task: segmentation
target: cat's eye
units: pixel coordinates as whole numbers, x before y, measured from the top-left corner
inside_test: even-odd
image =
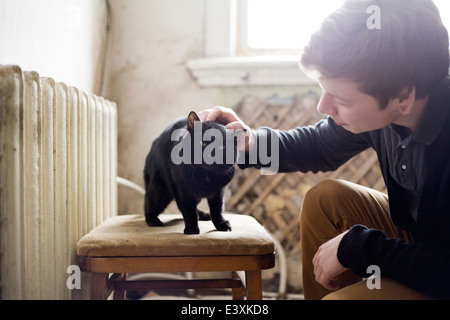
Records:
[[[208,145],[204,142],[201,141],[199,142],[201,146],[202,145],[204,147],[206,147]]]
[[[220,146],[219,148],[222,150],[226,149],[226,146]]]

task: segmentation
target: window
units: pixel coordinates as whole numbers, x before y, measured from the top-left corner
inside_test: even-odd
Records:
[[[312,33],[319,28],[324,18],[335,10],[342,4],[343,0],[324,0],[310,1],[288,0],[239,0],[239,21],[237,55],[298,55],[299,51],[309,40]],[[448,30],[450,30],[450,1],[446,0],[436,0],[434,1],[440,10],[442,19]]]
[[[298,66],[299,52],[303,45],[309,40],[311,33],[317,29],[324,18],[330,13],[340,6],[343,0],[318,0],[314,1],[298,0],[207,0],[205,4],[206,19],[205,30],[205,58],[189,60],[187,66],[201,86],[258,86],[281,85],[309,85],[315,83],[309,78],[300,72]],[[433,0],[440,10],[442,19],[450,32],[450,0]]]
[[[301,1],[294,0],[241,0],[239,3],[239,21],[237,55],[298,55],[300,50],[309,40],[310,36],[320,25],[324,18],[340,6],[343,1],[335,0]]]
[[[434,0],[434,2],[438,8],[439,8],[442,20],[448,31],[450,32],[450,1],[446,0]]]

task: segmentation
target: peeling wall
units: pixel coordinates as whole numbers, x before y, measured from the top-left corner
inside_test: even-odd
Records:
[[[106,9],[105,0],[0,0],[0,64],[17,64],[24,70],[37,70],[41,76],[47,76],[94,93],[99,93],[99,67],[102,56],[102,48],[105,31]]]
[[[176,117],[187,115],[190,110],[198,111],[217,105],[231,107],[241,100],[243,96],[250,94],[265,98],[277,94],[285,98],[305,91],[309,88],[282,87],[238,88],[201,88],[191,76],[185,64],[188,60],[204,56],[205,0],[132,0],[111,0],[113,15],[113,41],[107,90],[106,96],[118,103],[119,146],[119,162],[118,167],[119,175],[144,187],[142,174],[146,156],[150,149],[152,142],[167,125]],[[143,213],[143,197],[119,187],[119,213]]]
[[[185,65],[186,60],[203,55],[204,0],[167,0],[163,1],[151,0],[112,0],[114,37],[110,64],[107,97],[117,102],[118,106],[119,144],[119,162],[118,167],[119,175],[143,186],[142,174],[146,156],[154,139],[174,118],[185,115],[191,110],[200,110],[211,105],[216,95],[216,89],[200,89],[190,75]],[[119,188],[119,213],[143,212],[142,198]]]

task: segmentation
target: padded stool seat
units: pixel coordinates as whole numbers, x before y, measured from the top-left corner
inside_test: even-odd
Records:
[[[181,214],[162,214],[158,217],[164,222],[164,227],[150,227],[146,224],[144,215],[126,215],[110,218],[82,238],[77,245],[78,260],[81,270],[92,273],[91,299],[105,299],[114,289],[114,299],[122,299],[126,289],[191,288],[233,288],[233,299],[242,298],[245,290],[248,299],[262,299],[261,270],[272,268],[274,264],[274,243],[271,237],[254,218],[244,215],[225,213],[224,218],[229,220],[232,227],[232,232],[223,232],[217,231],[211,221],[199,221],[200,235],[184,235],[184,221]],[[207,271],[233,271],[233,278],[227,279],[192,280],[166,280],[126,281],[126,273],[159,272],[204,272]],[[244,275],[236,271],[245,271]],[[237,274],[242,275],[239,280]],[[108,274],[113,274],[110,279]]]

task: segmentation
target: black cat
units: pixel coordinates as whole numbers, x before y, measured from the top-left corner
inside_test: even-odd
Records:
[[[178,119],[170,124],[153,143],[145,163],[144,176],[146,189],[145,202],[145,213],[146,221],[149,226],[164,226],[158,216],[174,198],[183,216],[185,224],[184,234],[199,234],[197,215],[202,220],[211,220],[218,231],[231,231],[230,223],[224,219],[222,214],[224,206],[224,189],[231,180],[234,174],[234,169],[237,158],[236,147],[237,134],[227,132],[224,126],[213,122],[201,122],[195,112],[191,112],[187,118]],[[196,208],[202,198],[207,198],[210,210],[210,215]]]

